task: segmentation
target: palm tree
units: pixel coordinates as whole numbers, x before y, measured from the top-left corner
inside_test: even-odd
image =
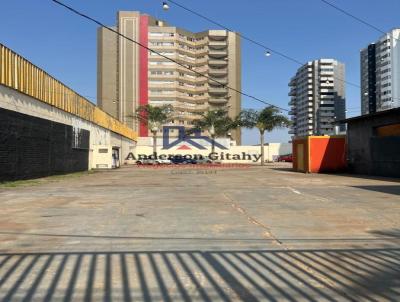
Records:
[[[197,130],[208,131],[212,139],[212,146],[211,153],[215,153],[215,137],[222,137],[227,136],[230,130],[237,127],[236,123],[228,116],[228,112],[223,109],[217,109],[215,110],[209,110],[201,114],[201,119],[195,120],[194,122],[194,126],[193,130]]]
[[[258,128],[260,135],[261,157],[261,165],[264,165],[264,135],[265,131],[270,132],[276,128],[280,128],[287,127],[291,124],[290,120],[284,115],[280,114],[280,110],[273,106],[269,106],[259,111],[251,109],[246,110],[242,110],[237,119],[237,124],[241,127],[252,129],[253,128]]]
[[[153,137],[153,153],[156,157],[157,147],[157,133],[161,128],[161,126],[171,120],[172,116],[173,108],[169,105],[158,106],[154,106],[147,104],[149,105],[143,105],[138,107],[137,111],[136,116],[139,120],[139,121],[147,123],[148,127],[152,133]]]

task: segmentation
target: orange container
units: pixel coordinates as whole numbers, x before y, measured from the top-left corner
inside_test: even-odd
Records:
[[[293,170],[308,173],[333,172],[343,171],[346,167],[346,136],[309,136],[307,137],[301,137],[293,139]]]

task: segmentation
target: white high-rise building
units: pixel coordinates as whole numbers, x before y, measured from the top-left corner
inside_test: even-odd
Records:
[[[311,61],[299,68],[296,74],[289,83],[290,89],[289,95],[291,99],[289,103],[291,107],[290,115],[293,123],[292,128],[289,133],[296,137],[300,136],[319,135],[329,135],[337,133],[335,127],[339,126],[339,131],[345,131],[345,125],[335,125],[336,121],[345,119],[345,89],[344,85],[345,73],[345,65],[333,59],[321,59],[319,60]]]
[[[362,114],[367,114],[390,109],[400,107],[400,47],[399,43],[400,39],[400,29],[394,29],[387,33],[374,43],[372,43],[365,48],[361,50],[361,102]]]

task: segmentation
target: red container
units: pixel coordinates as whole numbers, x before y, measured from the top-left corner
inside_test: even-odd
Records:
[[[308,173],[333,172],[345,171],[346,166],[346,136],[309,136],[307,137],[301,137],[293,139],[293,170]]]

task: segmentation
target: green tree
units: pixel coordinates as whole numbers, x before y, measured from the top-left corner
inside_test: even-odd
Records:
[[[238,126],[236,122],[229,117],[227,111],[223,109],[218,109],[214,110],[209,110],[204,113],[200,114],[202,118],[194,121],[194,126],[193,130],[197,130],[208,131],[212,139],[211,153],[215,153],[215,139],[218,137],[223,137],[227,136],[230,130],[235,128]]]
[[[252,109],[242,110],[237,119],[236,123],[241,127],[252,129],[253,128],[258,128],[260,135],[261,159],[261,165],[264,165],[265,161],[264,142],[264,135],[266,131],[269,132],[277,128],[281,128],[288,127],[291,123],[289,119],[285,115],[280,114],[280,110],[273,106],[269,106],[259,111],[257,111]]]
[[[157,132],[161,129],[162,125],[168,122],[172,119],[173,108],[169,105],[158,106],[154,106],[147,104],[149,105],[143,105],[138,107],[137,111],[136,116],[140,122],[147,123],[148,128],[151,132],[153,136],[153,153],[155,157],[157,150]]]

